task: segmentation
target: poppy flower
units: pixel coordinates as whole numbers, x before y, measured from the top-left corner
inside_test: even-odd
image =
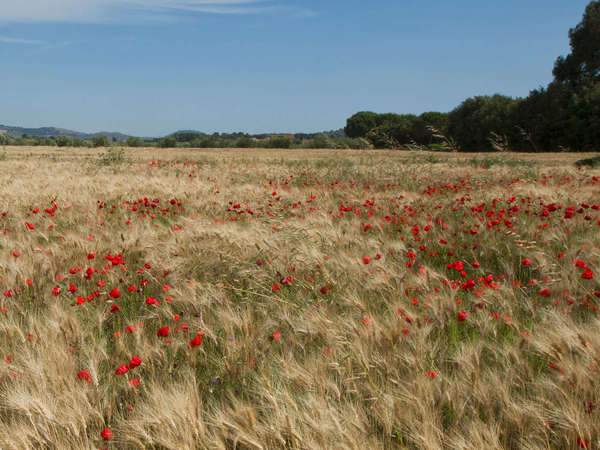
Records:
[[[106,441],[110,440],[113,436],[113,434],[110,429],[106,428],[100,432],[102,438]]]
[[[129,369],[134,369],[134,368],[139,366],[142,362],[141,358],[137,355],[132,358],[131,359],[129,365]]]
[[[590,269],[586,269],[582,275],[581,276],[582,279],[589,279],[587,280],[593,279],[594,276],[592,271]]]
[[[109,296],[114,299],[118,298],[120,297],[120,293],[118,289],[115,287],[109,292]]]
[[[91,376],[88,370],[81,370],[77,375],[78,379],[88,381],[86,382],[91,383]]]
[[[371,259],[370,257],[366,256],[364,257],[363,258],[363,263],[366,265],[370,263]]]
[[[169,333],[169,328],[170,327],[166,326],[161,328],[157,331],[157,336],[160,337],[168,337]]]
[[[134,378],[130,380],[129,379],[129,384],[134,387],[138,387],[139,385],[139,380],[138,378]]]
[[[274,284],[272,288],[273,292],[276,292],[280,290],[280,286],[278,284]]]
[[[428,371],[424,373],[432,380],[436,378],[437,374],[437,372],[433,371]]]
[[[459,322],[463,322],[465,321],[467,317],[467,313],[463,311],[460,311],[458,315],[458,320]]]
[[[529,258],[525,258],[524,260],[523,258],[522,265],[525,266],[530,266],[531,264],[531,260]]]
[[[129,369],[128,369],[127,365],[124,364],[120,366],[115,370],[115,375],[122,375],[128,372]]]
[[[540,290],[539,293],[542,296],[546,297],[550,297],[551,294],[548,288],[542,290]]]
[[[275,331],[272,335],[272,337],[271,335],[272,340],[276,341],[280,340],[280,333],[279,331]]]
[[[200,345],[202,341],[202,336],[200,335],[198,335],[191,340],[190,341],[190,347],[193,348]]]
[[[113,313],[121,309],[120,308],[118,305],[113,304],[110,309],[111,313]]]
[[[129,325],[127,325],[125,329],[125,332],[129,334],[134,333],[137,329],[135,325],[131,324]]]
[[[587,449],[589,448],[589,445],[587,441],[586,440],[579,437],[577,438],[577,442],[580,448]]]

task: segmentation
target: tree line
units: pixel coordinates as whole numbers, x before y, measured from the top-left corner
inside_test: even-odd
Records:
[[[350,138],[344,135],[342,130],[332,132],[286,135],[251,135],[243,133],[214,134],[208,135],[203,133],[191,132],[174,133],[161,138],[143,139],[139,137],[131,136],[122,141],[111,140],[107,136],[99,135],[89,139],[84,139],[63,135],[55,137],[34,137],[28,136],[14,137],[4,134],[0,134],[0,145],[29,146],[87,147],[147,147],[170,148],[279,148],[283,149],[300,148],[351,149],[366,149],[371,148],[371,144],[364,138]]]
[[[556,59],[553,70],[553,80],[548,86],[532,90],[526,98],[513,98],[501,95],[479,96],[467,99],[449,113],[429,112],[421,115],[365,112],[359,112],[348,119],[344,131],[348,137],[367,139],[375,148],[389,148],[408,147],[436,149],[442,148],[469,152],[503,150],[528,151],[587,151],[600,149],[600,0],[595,0],[588,4],[581,22],[569,31],[571,54]]]

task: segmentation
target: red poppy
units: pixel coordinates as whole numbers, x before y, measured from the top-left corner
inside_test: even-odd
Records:
[[[428,371],[424,373],[431,379],[435,379],[437,375],[437,372],[433,371]]]
[[[366,256],[364,257],[363,258],[363,262],[365,265],[370,263],[371,259],[370,257]]]
[[[122,375],[128,372],[129,369],[128,369],[127,365],[124,364],[120,366],[115,370],[115,375]]]
[[[157,301],[156,299],[152,297],[148,297],[146,300],[146,304],[151,305],[156,305],[160,304],[160,301]]]
[[[275,331],[272,335],[272,340],[276,341],[280,340],[280,333],[279,331]]]
[[[580,448],[587,449],[589,448],[589,445],[587,441],[586,440],[579,437],[577,437],[577,442]]]
[[[195,336],[190,342],[190,347],[195,348],[195,347],[200,345],[202,341],[202,336],[200,335]]]
[[[586,269],[582,275],[581,276],[582,279],[593,279],[594,276],[592,271],[590,269]]]
[[[529,258],[525,258],[524,260],[523,258],[522,265],[526,266],[530,266],[531,264],[531,260]]]
[[[169,333],[169,328],[170,327],[166,326],[161,328],[157,331],[157,336],[160,337],[168,337]]]
[[[458,315],[458,321],[461,322],[465,321],[467,317],[467,313],[463,311],[460,311]]]
[[[134,368],[139,366],[142,362],[141,358],[137,355],[132,358],[131,359],[129,365],[129,369],[134,369]]]
[[[77,375],[78,379],[88,381],[86,382],[91,383],[91,376],[88,370],[81,370]]]
[[[110,440],[113,436],[113,434],[110,429],[106,428],[105,429],[101,431],[101,437],[106,441]]]
[[[115,287],[110,291],[109,296],[114,299],[118,298],[120,297],[120,293],[118,289]]]

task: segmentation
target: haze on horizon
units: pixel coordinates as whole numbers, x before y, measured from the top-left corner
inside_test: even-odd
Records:
[[[588,0],[532,0],[526,3],[512,0],[494,4],[465,0],[452,3],[439,0],[427,3],[399,0],[364,2],[356,0],[269,0],[29,0],[4,0],[0,14],[0,58],[2,71],[0,124],[28,127],[54,126],[89,132],[104,130],[144,136],[159,136],[182,128],[210,132],[309,132],[343,127],[347,117],[360,110],[417,114],[429,110],[448,111],[470,96],[498,93],[518,97],[551,81],[554,59],[569,52],[568,29],[580,21]]]

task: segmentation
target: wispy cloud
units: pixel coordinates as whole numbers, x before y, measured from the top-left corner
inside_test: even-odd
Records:
[[[8,44],[29,45],[45,45],[48,43],[47,42],[40,40],[31,40],[27,39],[15,38],[4,36],[0,36],[0,43]]]
[[[1,0],[0,15],[0,22],[55,22],[59,21],[70,22],[107,22],[116,21],[120,22],[134,20],[140,15],[156,17],[192,13],[233,14],[251,14],[269,11],[276,7],[273,0],[26,0]]]

